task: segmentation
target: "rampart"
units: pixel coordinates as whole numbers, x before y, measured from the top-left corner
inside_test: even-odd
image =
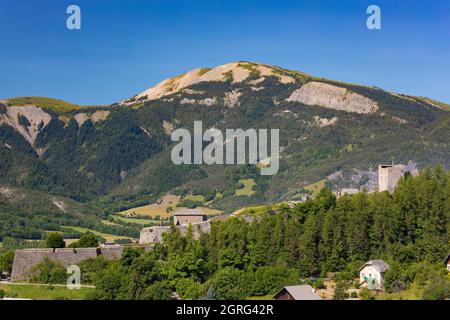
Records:
[[[118,246],[116,247],[84,248],[66,248],[54,249],[50,248],[42,249],[23,249],[15,251],[13,266],[11,275],[11,279],[13,282],[20,281],[29,281],[32,277],[33,268],[38,264],[44,261],[46,257],[53,261],[57,261],[61,263],[63,267],[67,267],[71,265],[77,264],[85,260],[95,258],[100,255],[102,255],[108,260],[113,260],[121,257],[124,247],[122,246]]]

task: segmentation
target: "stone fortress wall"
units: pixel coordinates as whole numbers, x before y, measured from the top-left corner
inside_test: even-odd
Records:
[[[211,223],[218,221],[224,221],[234,216],[232,215],[219,215],[221,216],[216,216],[206,221],[194,223],[175,225],[172,227],[179,229],[181,234],[185,236],[190,225],[192,227],[193,235],[194,239],[198,239],[202,233],[210,233],[211,229]],[[163,243],[163,234],[171,230],[172,226],[153,226],[151,227],[143,228],[140,233],[139,244],[143,245],[146,244]],[[254,217],[251,215],[244,215],[238,217],[245,220],[249,223],[252,223],[254,221]]]
[[[27,281],[31,280],[33,268],[38,264],[44,261],[46,257],[53,261],[58,261],[65,267],[79,263],[85,260],[95,258],[101,255],[105,257],[108,260],[114,260],[121,257],[124,247],[122,246],[114,246],[110,247],[88,248],[66,248],[54,249],[50,248],[36,249],[23,249],[15,251],[11,279],[13,282],[22,281]]]

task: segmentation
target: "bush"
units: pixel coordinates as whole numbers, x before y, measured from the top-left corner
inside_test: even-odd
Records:
[[[164,281],[160,281],[154,283],[145,289],[145,290],[141,297],[142,300],[171,300],[172,298],[172,290],[168,282]]]
[[[95,273],[95,290],[88,293],[86,298],[89,300],[122,300],[127,299],[129,277],[125,269],[121,268],[120,263],[115,263],[106,270],[99,272]]]
[[[348,298],[348,293],[346,292],[347,288],[345,284],[341,282],[340,282],[338,283],[337,283],[334,291],[333,300],[344,300]]]
[[[374,299],[374,298],[371,291],[367,288],[362,288],[359,293],[359,296],[361,300],[370,300]]]
[[[96,272],[100,272],[106,269],[108,265],[108,261],[103,257],[105,256],[98,256],[98,257],[82,261],[80,264],[81,274],[81,282],[84,283],[94,283],[94,279],[95,275]]]
[[[185,207],[191,209],[193,209],[199,206],[202,206],[203,204],[203,203],[199,201],[189,200],[191,199],[187,199],[179,201],[176,207]]]
[[[63,237],[61,233],[53,232],[51,233],[49,233],[46,238],[46,246],[50,248],[63,248],[65,247],[65,243]]]
[[[216,272],[211,279],[210,284],[215,288],[216,292],[216,298],[219,300],[239,300],[243,299],[248,296],[249,287],[249,283],[247,275],[244,271],[229,267],[227,267]]]
[[[99,246],[99,242],[97,238],[93,233],[89,232],[86,233],[86,234],[82,236],[79,240],[69,245],[69,247],[74,248],[84,248],[97,247]]]
[[[253,273],[248,274],[249,280],[253,283],[250,287],[249,294],[251,296],[261,296],[269,294],[274,294],[284,286],[287,285],[291,285],[297,283],[297,275],[295,270],[291,270],[286,267],[280,266],[276,266],[272,267],[268,266],[264,266],[259,268]]]
[[[435,278],[425,287],[423,292],[422,295],[422,299],[425,300],[445,300],[450,299],[450,279],[442,278]]]
[[[47,257],[42,262],[33,267],[32,272],[33,275],[32,280],[37,282],[44,283],[56,283],[61,284],[66,283],[68,276],[65,269],[60,262],[56,262],[51,260]]]
[[[7,252],[7,253],[0,255],[0,274],[3,270],[3,272],[6,272],[10,274],[12,270],[12,268],[14,257],[14,252],[12,251]]]
[[[201,283],[194,280],[190,278],[181,278],[176,281],[176,283],[175,287],[176,291],[181,297],[183,299],[193,300],[198,299],[204,295],[205,294],[204,289]]]
[[[31,125],[27,118],[25,116],[21,115],[18,116],[18,121],[21,126],[28,127]]]

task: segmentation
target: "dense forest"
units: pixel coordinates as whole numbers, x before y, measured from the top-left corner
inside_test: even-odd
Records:
[[[450,173],[438,168],[423,170],[417,177],[407,176],[401,180],[394,193],[383,193],[347,195],[337,199],[329,190],[323,189],[315,199],[297,205],[293,208],[282,207],[252,216],[253,221],[237,217],[213,224],[210,234],[202,234],[198,240],[194,239],[190,231],[185,238],[175,229],[166,235],[164,243],[155,245],[151,251],[146,253],[140,248],[127,249],[120,260],[108,262],[101,258],[86,261],[81,265],[83,282],[94,283],[97,289],[89,296],[93,299],[171,299],[173,290],[183,299],[241,299],[253,296],[263,296],[274,293],[284,285],[308,282],[320,288],[322,278],[331,276],[339,286],[351,286],[360,266],[369,259],[383,259],[391,266],[386,275],[386,288],[389,293],[405,290],[412,286],[420,287],[424,298],[450,298],[450,280],[446,275],[444,260],[450,251]],[[47,265],[43,270],[57,270],[57,265],[51,268]]]

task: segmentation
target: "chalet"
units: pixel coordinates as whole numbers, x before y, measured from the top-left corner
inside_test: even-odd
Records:
[[[203,210],[199,209],[184,209],[174,213],[174,220],[173,220],[175,225],[183,225],[199,223],[207,221],[207,216],[205,212]]]
[[[376,290],[384,290],[384,283],[385,273],[389,268],[388,264],[382,260],[371,260],[364,264],[359,270],[360,274],[360,283],[361,287],[365,287],[369,289]]]
[[[298,285],[296,286],[286,286],[282,288],[279,292],[275,294],[273,298],[276,300],[323,300],[315,291],[310,285]]]
[[[445,261],[445,265],[446,265],[448,271],[450,272],[450,254],[449,254],[446,259]]]

